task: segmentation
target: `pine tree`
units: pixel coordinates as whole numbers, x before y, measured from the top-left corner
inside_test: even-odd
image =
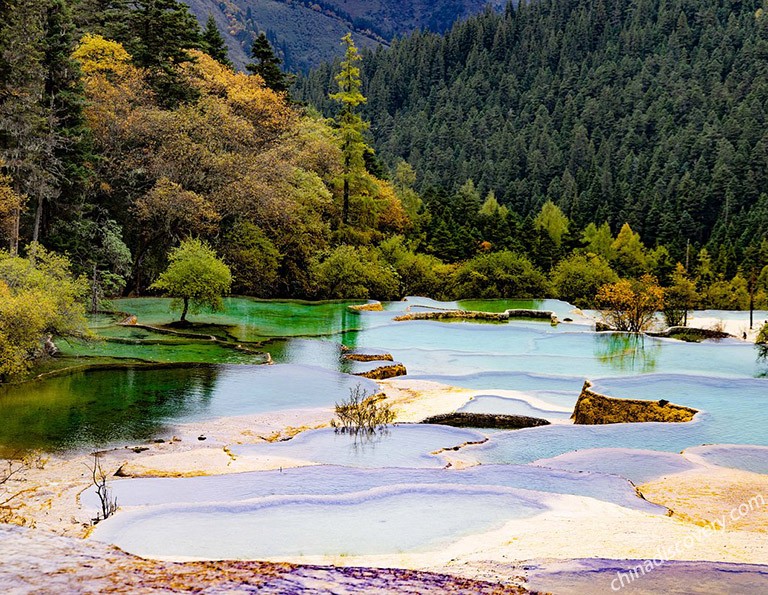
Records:
[[[69,7],[65,0],[51,0],[45,15],[42,64],[45,76],[43,102],[47,123],[47,160],[46,167],[54,180],[54,186],[48,198],[54,211],[49,218],[68,219],[79,217],[77,210],[81,205],[85,184],[89,174],[87,163],[93,159],[91,151],[90,138],[83,111],[85,101],[78,63],[70,57],[75,45],[74,33],[75,27]],[[37,242],[50,222],[45,219],[45,203],[39,195],[32,240]]]
[[[220,63],[231,68],[233,64],[228,55],[228,50],[225,41],[218,28],[215,19],[210,13],[200,39],[200,45],[202,50]]]
[[[342,220],[346,225],[349,221],[350,199],[350,190],[351,184],[365,169],[364,155],[366,150],[366,146],[363,135],[368,125],[355,110],[367,100],[361,93],[362,84],[360,70],[357,64],[362,59],[355,45],[350,32],[341,39],[346,45],[345,59],[341,63],[341,70],[335,79],[339,87],[339,92],[329,95],[331,99],[341,103],[341,110],[337,119],[342,143],[343,163],[343,195]]]
[[[251,56],[256,62],[246,65],[246,69],[253,74],[261,76],[267,87],[278,93],[288,93],[291,81],[290,77],[280,69],[281,60],[276,55],[264,32],[261,32],[253,43],[251,51]]]
[[[72,0],[71,5],[74,20],[78,33],[77,37],[81,37],[85,33],[97,34],[109,39],[125,42],[130,38],[130,20],[131,10],[129,6],[129,0]]]
[[[40,140],[46,136],[47,124],[42,104],[45,78],[42,65],[43,7],[36,0],[12,0],[0,4],[0,154],[5,174],[10,175],[13,193],[23,199],[31,198],[35,202],[48,191],[50,184],[49,176],[44,167],[46,145]],[[20,241],[22,210],[19,202],[11,214],[8,234],[10,253],[17,254]]]
[[[191,14],[187,6],[175,0],[136,0],[132,3],[135,7],[130,16],[129,39],[124,41],[126,48],[131,54],[136,65],[145,68],[149,71],[149,80],[161,103],[167,107],[173,107],[179,103],[194,99],[196,95],[193,89],[183,81],[177,69],[178,65],[191,59],[188,50],[200,48],[200,30],[197,21]]]

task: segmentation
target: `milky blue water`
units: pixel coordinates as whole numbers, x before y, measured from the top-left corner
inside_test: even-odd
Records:
[[[477,431],[424,424],[398,424],[385,431],[374,434],[351,435],[344,433],[337,433],[331,429],[323,429],[304,432],[291,440],[284,442],[232,446],[230,450],[236,456],[283,456],[318,463],[343,465],[351,467],[444,467],[445,463],[442,458],[433,453],[442,449],[456,447],[465,443],[485,441],[485,436]]]
[[[373,469],[330,465],[320,465],[279,470],[184,478],[145,478],[115,481],[111,484],[115,497],[125,507],[249,500],[270,496],[303,495],[313,496],[346,494],[394,485],[423,485],[496,486],[540,491],[549,493],[582,495],[634,509],[665,515],[666,509],[637,497],[635,489],[627,480],[616,475],[554,469],[537,466],[485,465],[463,469],[386,467]],[[83,505],[98,508],[98,500],[94,490],[90,489],[82,495]],[[681,467],[687,462],[680,456]]]
[[[612,396],[654,400],[662,399],[701,410],[692,422],[577,426],[565,423],[515,431],[481,431],[402,424],[365,440],[324,430],[307,431],[286,442],[230,446],[234,457],[289,457],[319,464],[314,467],[216,477],[115,481],[114,487],[126,510],[98,526],[95,536],[146,556],[184,556],[204,558],[371,554],[422,551],[443,547],[465,535],[497,528],[506,520],[534,515],[543,510],[544,494],[575,494],[657,514],[667,511],[638,498],[628,480],[640,483],[692,468],[693,464],[677,453],[704,444],[768,445],[768,365],[757,360],[754,346],[736,340],[696,343],[609,333],[595,333],[581,319],[554,327],[547,322],[515,320],[502,324],[424,321],[393,322],[392,316],[407,309],[532,307],[511,303],[443,303],[411,297],[408,301],[386,304],[384,312],[349,313],[344,304],[325,304],[321,311],[304,304],[277,308],[285,316],[308,308],[313,318],[307,323],[291,319],[286,322],[290,336],[261,345],[279,365],[261,370],[251,366],[221,366],[222,373],[208,382],[204,407],[194,406],[181,417],[230,415],[333,404],[361,379],[346,374],[379,365],[352,363],[341,358],[341,345],[361,352],[390,353],[408,369],[408,376],[393,383],[422,379],[476,390],[476,397],[460,408],[464,411],[529,415],[565,422],[573,405],[586,378],[593,381],[595,390]],[[224,320],[234,337],[269,336],[279,324],[279,316],[257,319],[266,305],[234,302],[231,311],[245,315]],[[703,453],[712,463],[768,472],[764,451],[724,447]],[[460,471],[445,468],[448,455],[480,466]],[[561,302],[544,302],[535,305],[568,316],[573,308]],[[538,400],[536,406],[496,391],[513,390]],[[93,505],[93,495],[85,494],[83,503]]]
[[[698,455],[708,463],[724,467],[738,469],[763,474],[768,474],[768,448],[759,446],[723,445],[708,445],[695,448],[687,449],[686,453]]]
[[[128,551],[142,556],[177,557],[204,559],[251,559],[314,555],[344,555],[389,554],[432,550],[469,534],[500,528],[506,520],[531,516],[546,509],[528,494],[508,488],[466,486],[410,485],[389,487],[343,495],[325,496],[292,496],[210,504],[141,508],[124,512],[97,526],[92,538],[115,544]]]

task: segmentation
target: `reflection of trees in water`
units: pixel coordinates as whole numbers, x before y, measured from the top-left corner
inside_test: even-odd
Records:
[[[374,432],[364,432],[344,434],[348,436],[355,454],[361,456],[367,453],[373,452],[380,443],[391,435],[389,428],[382,428]]]
[[[757,359],[758,363],[764,364],[763,369],[757,374],[761,377],[768,377],[768,344],[756,344],[757,352]]]
[[[624,371],[651,372],[655,369],[662,346],[656,341],[650,338],[646,344],[646,336],[642,334],[630,333],[597,333],[595,337],[595,355],[600,361],[609,365],[614,368]]]
[[[215,393],[220,369],[216,366],[197,367],[125,368],[98,370],[55,377],[36,383],[34,392],[23,384],[5,390],[0,426],[0,444],[29,448],[51,449],[106,445],[115,441],[149,439],[161,433],[168,423],[207,410]]]

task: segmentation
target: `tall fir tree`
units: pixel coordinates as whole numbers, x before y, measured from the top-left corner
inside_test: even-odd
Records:
[[[186,6],[176,0],[133,0],[129,23],[128,39],[122,40],[133,58],[135,64],[148,70],[150,84],[157,94],[161,104],[167,107],[172,107],[195,98],[197,93],[183,80],[178,70],[178,65],[191,59],[188,50],[200,48],[200,30],[199,25]]]
[[[341,64],[341,69],[336,78],[339,88],[338,92],[330,95],[331,99],[340,103],[341,108],[337,121],[340,135],[343,158],[343,169],[342,178],[343,188],[342,223],[349,224],[351,185],[365,171],[365,161],[364,156],[367,148],[364,138],[364,132],[368,129],[368,125],[357,112],[357,108],[367,101],[361,91],[362,87],[361,74],[358,64],[362,59],[355,45],[350,32],[341,39],[346,46],[345,57]]]
[[[255,62],[246,65],[246,69],[253,74],[259,75],[264,81],[267,87],[278,93],[288,93],[291,82],[291,77],[281,70],[280,65],[282,62],[276,55],[265,33],[262,31],[254,41],[251,50],[251,57]]]
[[[50,0],[45,14],[42,64],[45,76],[43,102],[47,123],[47,167],[55,182],[49,197],[39,196],[32,236],[33,242],[41,239],[49,229],[51,220],[55,218],[60,226],[81,216],[82,201],[89,172],[88,164],[93,160],[89,133],[83,112],[85,100],[79,65],[71,56],[75,45],[75,26],[70,8],[65,0]]]
[[[77,38],[86,33],[96,34],[106,38],[123,42],[128,40],[130,36],[130,19],[131,11],[130,0],[71,0],[71,6],[74,22],[77,29]]]
[[[200,46],[203,51],[220,63],[231,68],[234,66],[232,62],[229,58],[228,51],[225,41],[218,28],[215,19],[210,13],[200,38]]]
[[[0,4],[0,156],[5,174],[10,176],[13,193],[22,199],[38,203],[38,196],[44,196],[50,187],[50,177],[45,169],[47,145],[41,140],[46,137],[47,123],[42,102],[45,85],[45,78],[42,63],[43,54],[42,49],[44,14],[44,5],[35,0],[10,0]],[[10,252],[17,255],[22,231],[22,200],[9,213],[8,240]]]

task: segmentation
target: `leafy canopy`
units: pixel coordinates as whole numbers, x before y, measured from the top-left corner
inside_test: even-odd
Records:
[[[8,252],[0,251],[0,381],[25,373],[36,360],[44,354],[43,343],[50,336],[88,336],[82,299],[87,289],[85,280],[72,278],[69,262],[66,258],[48,251],[38,245],[29,245],[30,256],[26,258],[11,256]]]
[[[180,246],[172,251],[169,256],[170,264],[166,270],[151,287],[175,298],[171,306],[172,310],[182,309],[181,322],[186,321],[186,312],[199,313],[203,308],[215,311],[223,309],[221,296],[229,292],[232,282],[232,278],[229,267],[217,257],[213,250],[199,239],[189,239],[182,242]]]

